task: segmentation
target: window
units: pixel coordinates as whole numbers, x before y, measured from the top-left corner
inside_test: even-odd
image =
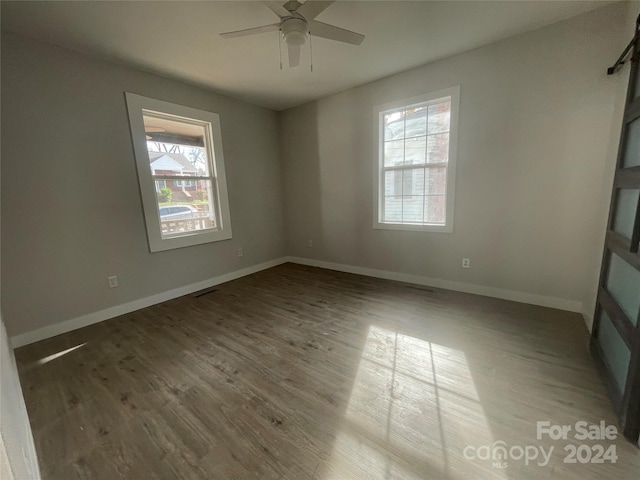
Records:
[[[374,194],[374,228],[405,230],[452,232],[455,177],[455,160],[459,95],[459,86],[430,94],[376,107],[375,116],[377,154]]]
[[[126,98],[150,252],[154,252],[228,239],[232,237],[221,137],[219,115],[212,113],[127,93]]]
[[[187,181],[175,181],[174,184],[177,187],[184,188],[195,187],[196,185],[197,184],[193,181],[189,180]]]

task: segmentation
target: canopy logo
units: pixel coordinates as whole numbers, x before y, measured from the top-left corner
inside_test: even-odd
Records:
[[[548,446],[536,445],[516,445],[510,446],[501,439],[490,445],[474,446],[469,445],[464,448],[463,455],[465,459],[472,460],[491,461],[493,468],[506,469],[511,461],[523,461],[526,466],[533,465],[544,467],[549,464],[556,448],[555,445]],[[585,421],[579,421],[572,425],[555,425],[548,421],[537,421],[536,440],[569,441],[614,441],[618,435],[617,428],[602,421],[598,425],[590,424]],[[564,454],[563,463],[617,463],[616,444],[605,446],[599,444],[581,444],[573,442],[557,448],[562,448]]]
[[[507,447],[506,442],[499,440],[490,445],[486,445],[477,447],[471,446],[466,446],[463,452],[464,458],[468,460],[479,460],[492,461],[493,468],[507,468],[510,460],[520,461],[524,459],[525,466],[535,461],[538,466],[547,466],[554,450],[553,445],[546,451],[544,447],[531,445]]]

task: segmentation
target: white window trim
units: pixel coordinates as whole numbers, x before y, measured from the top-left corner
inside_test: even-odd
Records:
[[[156,252],[230,239],[232,234],[225,169],[221,136],[220,119],[218,114],[145,97],[136,94],[125,92],[135,158],[150,251]],[[194,119],[209,123],[211,127],[209,135],[211,145],[207,145],[211,172],[214,194],[218,197],[213,199],[212,209],[217,207],[216,228],[200,231],[163,239],[157,204],[156,190],[150,166],[143,117],[143,109],[173,115],[187,119]]]
[[[373,187],[373,203],[374,207],[373,228],[377,229],[449,233],[453,233],[456,166],[458,129],[458,122],[460,91],[460,86],[455,86],[431,93],[397,101],[374,107],[374,147],[375,157]],[[447,97],[451,97],[451,108],[449,140],[449,157],[447,165],[446,200],[446,215],[444,224],[423,225],[382,222],[384,196],[380,194],[384,188],[384,178],[381,174],[384,160],[384,128],[381,120],[386,113],[400,109],[407,109],[414,105],[430,102],[435,103],[439,100],[443,100]]]

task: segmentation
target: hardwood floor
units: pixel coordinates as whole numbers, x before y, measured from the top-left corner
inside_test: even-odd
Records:
[[[588,335],[578,314],[291,264],[287,264],[218,286],[211,294],[187,296],[18,349],[16,356],[44,479],[290,479],[294,480],[463,479],[638,479],[640,468],[640,453],[625,439],[579,442],[571,431],[568,440],[536,439],[536,421],[573,426],[577,421],[617,423],[604,389],[587,351]],[[507,468],[494,468],[492,461],[467,457],[501,441],[518,457],[518,447],[554,447],[547,464],[539,467],[543,455],[525,465],[525,459],[509,458]],[[564,463],[566,445],[594,446],[616,446],[617,463]]]

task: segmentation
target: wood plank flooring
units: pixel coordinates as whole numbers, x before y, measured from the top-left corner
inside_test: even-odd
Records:
[[[203,296],[187,296],[18,349],[16,357],[44,480],[99,479],[261,479],[321,480],[514,479],[639,479],[640,453],[621,436],[614,441],[592,441],[536,439],[536,421],[573,426],[577,421],[617,423],[587,348],[588,335],[578,314],[291,264],[287,264],[221,285]],[[511,447],[555,447],[545,466],[513,457],[500,469],[490,460],[469,458],[476,448],[501,442]],[[566,445],[616,445],[617,463],[564,463]]]

